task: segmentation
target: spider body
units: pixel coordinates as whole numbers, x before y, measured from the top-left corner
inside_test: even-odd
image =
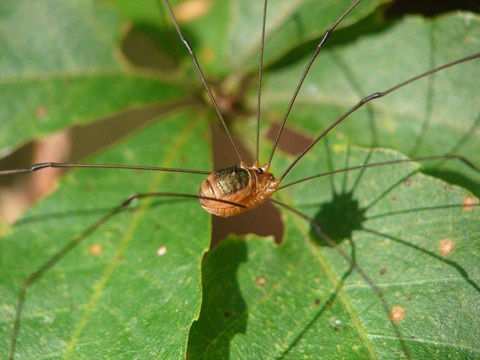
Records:
[[[234,166],[218,170],[209,175],[203,182],[199,191],[199,201],[202,207],[208,212],[214,215],[225,217],[229,217],[237,215],[249,209],[254,208],[262,203],[268,198],[273,195],[280,183],[269,171],[270,164],[265,164],[262,168],[256,161],[250,168],[246,163],[242,161],[240,167]],[[243,205],[244,207],[237,206],[227,203],[218,202],[210,198],[225,200]]]

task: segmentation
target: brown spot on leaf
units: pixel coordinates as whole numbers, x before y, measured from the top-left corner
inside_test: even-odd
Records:
[[[470,211],[477,207],[478,205],[478,199],[474,196],[465,196],[463,200],[462,207],[463,211]]]
[[[440,251],[442,255],[447,255],[451,253],[454,249],[456,245],[455,244],[452,240],[451,238],[440,239],[439,245]]]
[[[396,322],[400,322],[404,319],[405,311],[402,307],[398,306],[394,306],[392,310],[390,315],[390,319]]]
[[[103,251],[103,249],[101,245],[97,244],[92,244],[89,249],[89,253],[94,256],[96,256],[100,255]]]
[[[159,256],[162,256],[166,254],[167,252],[167,247],[165,246],[160,247],[157,251],[157,255]]]
[[[257,278],[257,285],[262,286],[264,286],[266,283],[267,282],[265,277],[261,277]]]
[[[175,15],[178,22],[181,23],[189,22],[201,17],[207,13],[210,9],[212,5],[211,0],[190,0],[185,2],[175,7]]]

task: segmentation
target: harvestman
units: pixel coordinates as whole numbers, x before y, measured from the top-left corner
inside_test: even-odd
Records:
[[[94,164],[41,163],[26,169],[0,171],[0,175],[5,175],[32,172],[47,168],[112,168],[191,173],[209,175],[202,184],[198,195],[193,195],[174,193],[154,193],[134,194],[124,201],[49,260],[26,280],[19,295],[9,357],[14,358],[18,333],[21,323],[22,310],[28,297],[27,291],[30,286],[92,232],[116,214],[124,209],[136,199],[155,197],[173,197],[198,198],[202,207],[211,214],[228,217],[236,215],[267,201],[282,207],[310,222],[317,234],[330,246],[336,249],[347,262],[359,273],[378,296],[386,313],[390,313],[391,307],[385,300],[381,290],[376,286],[365,272],[326,234],[315,220],[290,206],[274,199],[270,198],[275,192],[298,183],[335,173],[415,161],[423,161],[443,159],[448,160],[454,159],[459,160],[476,171],[479,171],[471,162],[461,156],[455,155],[433,156],[365,164],[331,172],[315,175],[287,184],[281,183],[285,177],[303,157],[328,133],[352,113],[367,103],[390,93],[417,80],[442,70],[480,57],[479,53],[448,63],[409,79],[384,91],[374,93],[364,98],[333,123],[324,131],[300,154],[277,179],[269,172],[271,163],[279,140],[292,107],[309,70],[315,59],[332,32],[343,19],[356,7],[360,0],[356,1],[331,27],[325,34],[311,58],[301,78],[283,118],[268,160],[265,164],[260,165],[259,160],[260,99],[261,93],[263,52],[263,41],[265,34],[266,1],[264,16],[258,85],[257,131],[256,140],[256,161],[250,166],[241,159],[239,152],[224,120],[215,99],[206,82],[192,48],[183,36],[167,0],[164,1],[180,38],[188,50],[193,62],[238,157],[239,164],[210,173],[205,171],[189,170],[141,166]],[[401,344],[403,352],[409,357],[407,348],[401,339],[401,333],[392,319],[391,324]]]

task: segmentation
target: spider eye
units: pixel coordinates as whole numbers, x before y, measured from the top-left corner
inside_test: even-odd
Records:
[[[264,172],[262,168],[258,168],[257,170],[258,174],[263,174],[263,172]]]

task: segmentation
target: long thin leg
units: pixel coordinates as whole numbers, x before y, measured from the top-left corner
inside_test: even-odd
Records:
[[[390,165],[402,163],[415,162],[427,161],[434,160],[451,160],[455,159],[460,161],[474,170],[480,173],[480,169],[463,156],[453,154],[451,155],[445,155],[435,156],[423,157],[408,159],[403,159],[397,160],[366,164],[351,167],[337,170],[333,170],[328,172],[307,177],[284,185],[277,188],[277,191],[296,184],[329,175],[355,170],[368,168],[372,167]]]
[[[180,39],[187,49],[199,76],[211,101],[220,120],[236,153],[239,160],[242,161],[242,159],[236,145],[220,110],[213,94],[204,76],[197,59],[194,51],[188,41],[184,36],[179,26],[168,0],[163,0],[164,3],[169,13]]]
[[[262,22],[262,32],[260,45],[259,68],[258,76],[257,95],[257,120],[256,143],[256,156],[255,158],[258,163],[259,160],[259,153],[260,131],[260,124],[261,102],[262,76],[263,76],[263,66],[264,52],[265,38],[266,16],[267,12],[268,0],[265,0],[264,5],[263,15]]]
[[[29,173],[40,170],[48,168],[93,168],[116,169],[141,170],[155,171],[176,172],[191,173],[196,174],[209,175],[211,172],[197,170],[179,169],[171,168],[155,167],[147,166],[125,165],[101,164],[90,164],[68,163],[47,162],[45,163],[40,163],[32,165],[30,168],[20,169],[4,170],[0,170],[0,175],[9,175],[23,173]]]
[[[341,21],[359,4],[361,0],[356,0],[337,20],[325,33],[323,37],[317,46],[308,63],[306,67],[294,92],[286,111],[274,142],[268,162],[271,163],[274,154],[281,135],[294,103],[306,77],[310,69],[323,46],[330,36],[331,34]]]
[[[317,143],[335,127],[350,115],[370,101],[380,98],[398,89],[416,81],[427,76],[458,64],[470,61],[474,59],[480,58],[480,52],[472,55],[456,60],[433,69],[413,77],[402,82],[386,90],[373,93],[365,97],[352,107],[334,122],[315,139],[290,165],[278,179],[282,180],[304,155],[308,153]]]

